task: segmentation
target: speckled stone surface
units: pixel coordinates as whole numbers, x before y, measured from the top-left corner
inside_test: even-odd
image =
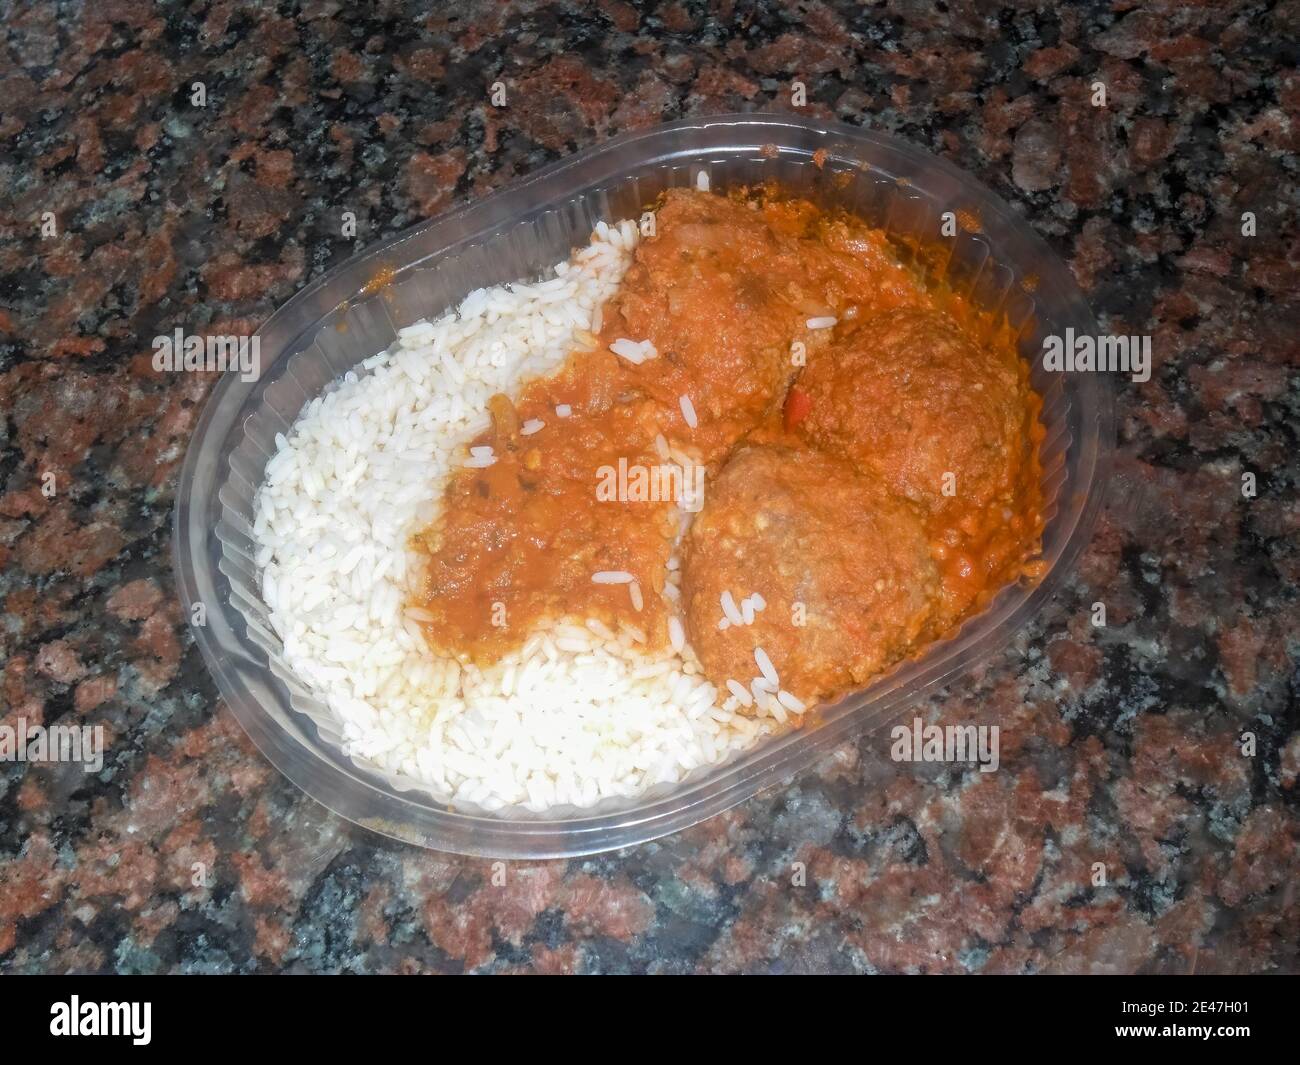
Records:
[[[0,724],[102,724],[107,735],[105,768],[0,762],[0,971],[165,971],[1295,971],[1300,964],[1297,417],[1297,3],[969,4],[892,0],[882,3],[465,4],[409,22],[406,4],[208,2],[167,6],[102,0],[77,6],[0,4],[0,609]],[[788,109],[791,79],[807,83],[809,113],[897,132],[965,168],[1018,207],[1070,265],[1108,331],[1153,335],[1156,369],[1147,384],[1118,383],[1121,445],[1107,514],[1070,587],[1004,653],[918,710],[928,721],[1001,724],[1000,771],[893,764],[884,736],[840,749],[813,773],[678,836],[594,860],[505,865],[417,851],[353,828],[298,792],[261,758],[220,703],[175,600],[168,540],[177,470],[211,378],[153,372],[149,339],[161,331],[248,331],[301,287],[366,244],[619,131],[708,110]],[[338,237],[341,211],[357,212],[357,240]],[[507,82],[509,107],[488,106],[487,85]],[[206,83],[208,107],[191,106],[192,82]],[[1105,108],[1090,105],[1092,82],[1108,86]],[[41,238],[42,213],[53,212],[58,234]],[[1106,628],[1089,621],[1096,601],[1107,604]]]

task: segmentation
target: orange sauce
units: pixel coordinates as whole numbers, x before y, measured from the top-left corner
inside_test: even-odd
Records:
[[[724,197],[702,193],[672,193],[660,207],[655,236],[644,240],[617,296],[604,309],[601,336],[587,335],[554,377],[531,382],[512,400],[494,396],[491,427],[471,444],[492,447],[496,462],[485,468],[460,468],[448,480],[438,521],[414,539],[427,564],[424,591],[417,599],[427,640],[438,650],[485,664],[518,646],[545,620],[596,618],[612,628],[631,626],[651,648],[664,645],[675,604],[663,589],[681,527],[674,499],[601,499],[602,469],[662,468],[661,439],[713,475],[741,442],[778,438],[806,448],[797,427],[807,412],[799,393],[797,351],[834,359],[836,330],[810,328],[807,321],[829,316],[870,329],[873,316],[898,308],[941,309],[993,357],[1015,360],[1024,378],[1023,460],[1014,473],[1015,505],[977,508],[958,500],[925,518],[932,552],[942,575],[948,629],[1032,565],[1042,531],[1039,402],[1010,330],[956,294],[929,286],[899,261],[886,236],[862,223],[764,188]],[[652,341],[659,354],[638,365],[612,354],[609,346],[621,338]],[[619,571],[633,575],[639,597],[625,584],[593,584],[593,573]],[[680,397],[691,397],[698,425],[689,426]],[[530,420],[545,423],[536,433],[520,432]]]

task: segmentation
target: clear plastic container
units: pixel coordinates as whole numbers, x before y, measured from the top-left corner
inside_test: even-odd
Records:
[[[259,330],[263,373],[252,383],[230,373],[215,386],[190,443],[178,489],[174,534],[176,578],[187,609],[205,603],[207,623],[195,627],[196,640],[225,700],[258,747],[289,779],[328,808],[368,828],[424,847],[492,857],[535,858],[581,855],[639,843],[699,822],[804,769],[838,742],[891,723],[921,696],[979,663],[1008,641],[1060,584],[1091,534],[1113,445],[1113,397],[1101,376],[1047,374],[1038,360],[1042,336],[1072,327],[1078,334],[1096,334],[1096,322],[1066,268],[1008,205],[953,166],[887,134],[790,116],[751,114],[689,119],[621,136],[559,162],[501,192],[419,225],[355,257],[292,298]],[[535,814],[510,809],[494,813],[449,808],[412,782],[346,757],[333,718],[280,661],[281,645],[267,619],[251,551],[251,505],[278,432],[286,432],[305,403],[337,377],[393,342],[398,329],[454,305],[473,288],[536,275],[586,241],[594,222],[635,216],[666,187],[694,185],[703,171],[714,189],[771,178],[817,199],[843,205],[897,237],[922,236],[933,245],[943,211],[964,211],[978,219],[979,233],[961,230],[940,270],[952,284],[1019,327],[1023,354],[1034,365],[1034,384],[1043,397],[1045,487],[1050,504],[1042,548],[1048,571],[1037,584],[1010,586],[954,636],[816,715],[812,725],[765,741],[732,761],[634,799]]]

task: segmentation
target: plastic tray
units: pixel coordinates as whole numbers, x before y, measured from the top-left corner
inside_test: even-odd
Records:
[[[1038,362],[1042,336],[1052,333],[1096,334],[1096,322],[1067,270],[1014,210],[958,169],[891,135],[789,116],[749,114],[684,120],[622,136],[565,159],[504,190],[406,231],[356,256],[291,299],[259,329],[263,372],[256,382],[225,375],[214,388],[189,446],[178,489],[174,533],[175,569],[184,605],[206,604],[206,621],[194,634],[224,699],[257,746],[290,780],[330,809],[368,828],[421,846],[492,857],[537,858],[588,854],[642,842],[699,822],[804,769],[829,749],[856,733],[890,724],[922,695],[978,664],[1009,640],[1061,583],[1092,531],[1113,439],[1113,398],[1099,375],[1050,374]],[[1044,404],[1044,470],[1049,509],[1042,550],[1049,569],[1038,584],[1010,586],[954,636],[822,712],[811,726],[762,742],[744,755],[633,800],[610,800],[588,809],[486,812],[448,808],[419,786],[343,755],[337,724],[279,660],[280,646],[260,598],[250,534],[253,499],[277,432],[286,432],[305,403],[344,372],[394,342],[398,328],[439,313],[477,287],[533,276],[584,242],[596,220],[634,217],[666,187],[692,185],[706,171],[715,189],[774,177],[793,189],[841,204],[900,238],[922,236],[933,245],[943,211],[966,211],[979,220],[979,232],[960,231],[942,268],[948,282],[1015,324]],[[368,283],[391,272],[391,282],[374,291]]]

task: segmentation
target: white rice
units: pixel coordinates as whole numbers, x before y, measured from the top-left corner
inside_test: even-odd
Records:
[[[592,582],[598,584],[627,584],[633,582],[634,578],[633,574],[627,571],[598,571],[592,575]]]
[[[806,708],[805,703],[786,690],[782,689],[777,694],[778,701],[786,708],[795,713],[802,713]]]
[[[698,419],[692,402],[689,396],[683,395],[679,397],[679,405],[684,419],[689,428],[693,429],[698,427]]]
[[[749,691],[744,686],[734,679],[727,679],[727,686],[734,696],[740,701],[742,705],[748,706],[753,704],[753,698]]]
[[[650,340],[634,341],[624,338],[618,338],[610,345],[610,349],[613,353],[634,364],[640,364],[646,360],[657,357],[657,350]]]
[[[517,804],[534,811],[638,794],[659,783],[674,783],[699,766],[719,763],[773,729],[772,721],[745,718],[735,689],[722,693],[702,677],[677,617],[669,620],[670,648],[648,654],[645,633],[629,626],[617,634],[595,620],[559,620],[488,669],[481,669],[430,653],[418,623],[432,618],[409,602],[418,584],[419,558],[408,550],[409,537],[436,518],[445,480],[456,465],[485,466],[496,460],[489,447],[465,451],[466,442],[488,427],[487,398],[558,370],[571,350],[600,329],[600,306],[616,291],[638,239],[636,225],[600,226],[591,243],[542,282],[475,290],[455,312],[402,329],[395,347],[371,358],[307,405],[287,436],[280,435],[256,501],[254,530],[263,594],[288,667],[338,719],[347,755],[427,788],[439,800],[491,810]],[[671,605],[679,596],[675,568],[664,588]],[[619,574],[635,601],[641,590],[629,574]],[[555,416],[569,417],[570,407],[560,404]]]
[[[743,624],[743,617],[741,613],[738,609],[731,592],[725,589],[720,596],[720,605],[727,620],[732,624]]]

